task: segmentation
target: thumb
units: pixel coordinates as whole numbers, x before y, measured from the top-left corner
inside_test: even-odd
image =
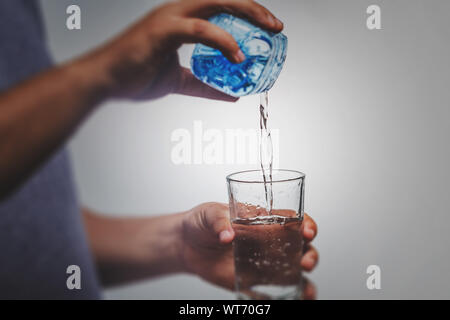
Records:
[[[227,244],[231,242],[234,238],[234,232],[231,226],[229,215],[229,210],[228,205],[216,203],[208,207],[205,211],[205,215],[206,221],[208,226],[218,238],[222,244]]]

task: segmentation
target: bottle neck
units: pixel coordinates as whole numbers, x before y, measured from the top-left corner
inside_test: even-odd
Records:
[[[252,94],[264,92],[270,90],[274,84],[278,77],[283,67],[286,58],[287,52],[287,43],[288,45],[287,37],[280,33],[275,35],[272,39],[272,48],[271,53],[258,82],[257,86],[252,90]]]

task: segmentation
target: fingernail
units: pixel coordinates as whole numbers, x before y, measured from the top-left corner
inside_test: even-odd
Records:
[[[225,241],[231,238],[232,235],[231,234],[228,230],[226,230],[222,231],[219,235],[220,242],[221,241]]]
[[[307,264],[311,266],[312,267],[314,266],[316,262],[314,258],[310,257],[308,258],[307,259]]]
[[[307,225],[305,229],[305,235],[310,238],[313,238],[315,234],[315,232],[311,226],[309,225]]]
[[[272,15],[268,14],[267,16],[267,20],[270,25],[271,26],[275,26],[276,24],[275,18]]]
[[[279,28],[283,28],[283,22],[281,20],[277,19],[276,20],[276,26]]]
[[[239,49],[235,54],[234,56],[235,60],[239,63],[242,63],[246,58],[243,52]]]

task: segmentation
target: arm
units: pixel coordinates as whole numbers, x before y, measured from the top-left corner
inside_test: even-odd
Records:
[[[230,289],[234,288],[234,267],[231,243],[235,235],[230,223],[228,205],[217,203],[205,203],[185,212],[157,217],[145,218],[109,218],[98,215],[87,209],[84,210],[84,218],[92,250],[94,254],[102,281],[104,285],[112,285],[145,278],[184,272],[197,275],[214,284]],[[303,236],[307,243],[301,263],[303,270],[310,271],[315,267],[318,261],[318,254],[315,248],[310,245],[317,233],[316,223],[305,213]],[[311,283],[307,283],[308,297],[313,297],[315,293]]]
[[[69,64],[52,69],[31,79],[0,95],[0,200],[11,192],[32,173],[35,168],[45,161],[47,157],[63,143],[81,121],[93,108],[100,101],[104,99],[107,86],[106,79],[101,71],[102,66],[95,63],[95,54]]]
[[[186,271],[181,256],[182,220],[184,213],[148,218],[109,218],[96,214],[88,209],[83,209],[83,216],[91,246],[97,265],[101,279],[104,285],[112,285],[166,274]]]
[[[80,123],[99,103],[108,98],[115,97],[138,99],[151,99],[160,97],[170,93],[176,93],[220,99],[233,100],[205,85],[194,78],[190,71],[180,66],[176,50],[184,43],[200,42],[221,50],[231,62],[241,62],[245,58],[231,35],[204,19],[216,13],[224,11],[247,17],[256,24],[275,32],[281,31],[282,25],[269,11],[255,2],[248,0],[185,0],[172,2],[158,8],[115,39],[97,50],[71,62],[40,74],[0,94],[0,201],[16,188],[65,141]]]

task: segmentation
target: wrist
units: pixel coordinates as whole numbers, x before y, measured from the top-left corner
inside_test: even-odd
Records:
[[[72,80],[72,86],[73,90],[80,93],[80,96],[84,97],[88,101],[87,105],[95,105],[109,98],[113,89],[114,84],[108,72],[110,61],[111,59],[101,52],[102,51],[97,50],[70,62],[62,66],[62,67]]]
[[[144,247],[149,259],[146,259],[147,268],[152,268],[156,260],[161,268],[160,274],[169,273],[189,273],[186,262],[183,224],[185,219],[186,213],[182,212],[149,219],[147,226],[143,228],[140,233],[146,239]]]
[[[181,272],[188,273],[193,273],[189,266],[189,261],[187,261],[186,235],[186,225],[188,217],[191,213],[188,211],[179,214],[180,219],[179,230],[177,233],[176,247],[177,255],[177,260],[181,270]]]

